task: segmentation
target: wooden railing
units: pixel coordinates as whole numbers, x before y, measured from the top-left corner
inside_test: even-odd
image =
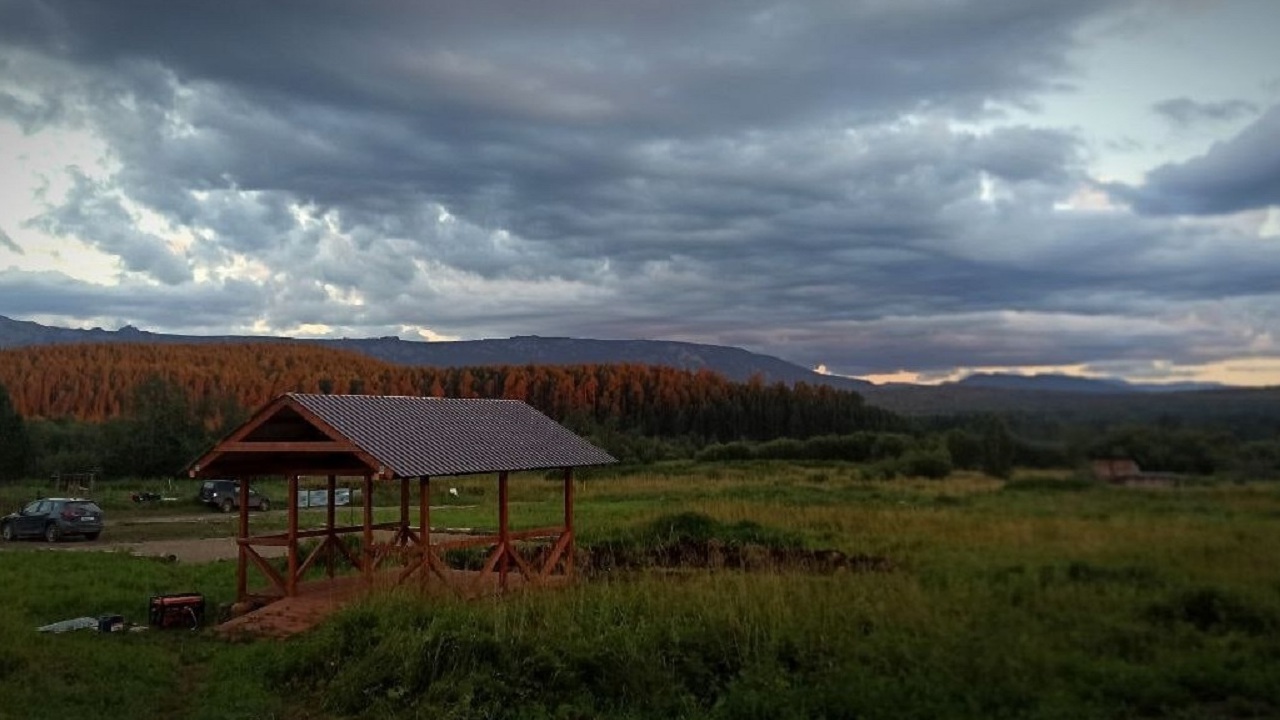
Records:
[[[507,589],[509,573],[515,572],[527,583],[537,585],[555,574],[572,574],[572,531],[563,527],[548,527],[495,534],[455,537],[423,546],[421,528],[393,521],[373,524],[372,531],[393,531],[390,540],[371,543],[354,552],[343,539],[348,535],[364,536],[365,526],[355,525],[299,530],[291,536],[286,532],[252,536],[236,540],[247,559],[268,581],[270,589],[253,595],[267,598],[293,596],[308,573],[323,559],[328,579],[336,576],[338,559],[348,567],[369,576],[391,562],[402,566],[395,578],[395,585],[405,584],[416,576],[420,582],[429,582],[428,575],[466,595],[493,583],[496,578],[499,589]],[[292,552],[297,553],[296,543],[315,538],[324,538],[299,562],[291,563],[296,569],[291,578],[287,569],[280,571],[257,548],[295,546]],[[478,574],[461,575],[449,567],[444,555],[450,550],[491,547]],[[531,543],[541,549],[531,557],[521,551]]]

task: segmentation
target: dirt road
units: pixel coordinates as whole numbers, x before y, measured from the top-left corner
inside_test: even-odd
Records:
[[[181,562],[200,563],[222,560],[234,560],[237,556],[237,543],[234,537],[197,539],[169,539],[138,542],[113,542],[107,539],[94,540],[72,539],[58,543],[24,540],[9,542],[0,541],[0,550],[32,550],[126,552],[138,556],[163,558]],[[282,546],[254,545],[255,551],[263,557],[284,557],[288,549]],[[463,534],[432,531],[432,544],[467,537]],[[176,522],[191,522],[191,516],[169,520]],[[382,530],[377,535],[385,535]],[[165,520],[155,519],[159,523]]]
[[[126,552],[138,556],[163,558],[184,562],[198,563],[237,558],[237,545],[234,538],[207,538],[203,539],[175,539],[125,543],[106,540],[87,541],[77,540],[55,543],[28,541],[18,541],[0,544],[0,550],[15,550],[32,549],[68,551]],[[265,557],[276,557],[285,555],[286,548],[279,546],[256,546],[256,552]]]

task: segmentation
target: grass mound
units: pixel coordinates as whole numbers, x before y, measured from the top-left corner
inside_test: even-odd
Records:
[[[598,574],[611,571],[651,568],[670,568],[793,569],[822,572],[843,569],[874,571],[890,570],[894,565],[887,558],[848,554],[832,549],[813,550],[805,548],[803,538],[798,534],[746,521],[723,523],[703,514],[688,512],[664,516],[629,532],[593,544],[586,548],[583,569],[588,573]]]

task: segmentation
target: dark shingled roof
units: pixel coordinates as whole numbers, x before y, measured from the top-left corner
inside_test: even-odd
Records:
[[[290,398],[402,477],[437,476],[613,464],[616,459],[522,401],[495,399],[457,399],[402,396],[289,394]]]

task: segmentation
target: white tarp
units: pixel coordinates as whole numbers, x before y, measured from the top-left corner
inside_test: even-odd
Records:
[[[328,492],[326,488],[316,490],[299,490],[297,497],[297,507],[323,507],[327,506]],[[337,506],[350,505],[352,498],[351,488],[338,488],[335,490],[334,503]]]

